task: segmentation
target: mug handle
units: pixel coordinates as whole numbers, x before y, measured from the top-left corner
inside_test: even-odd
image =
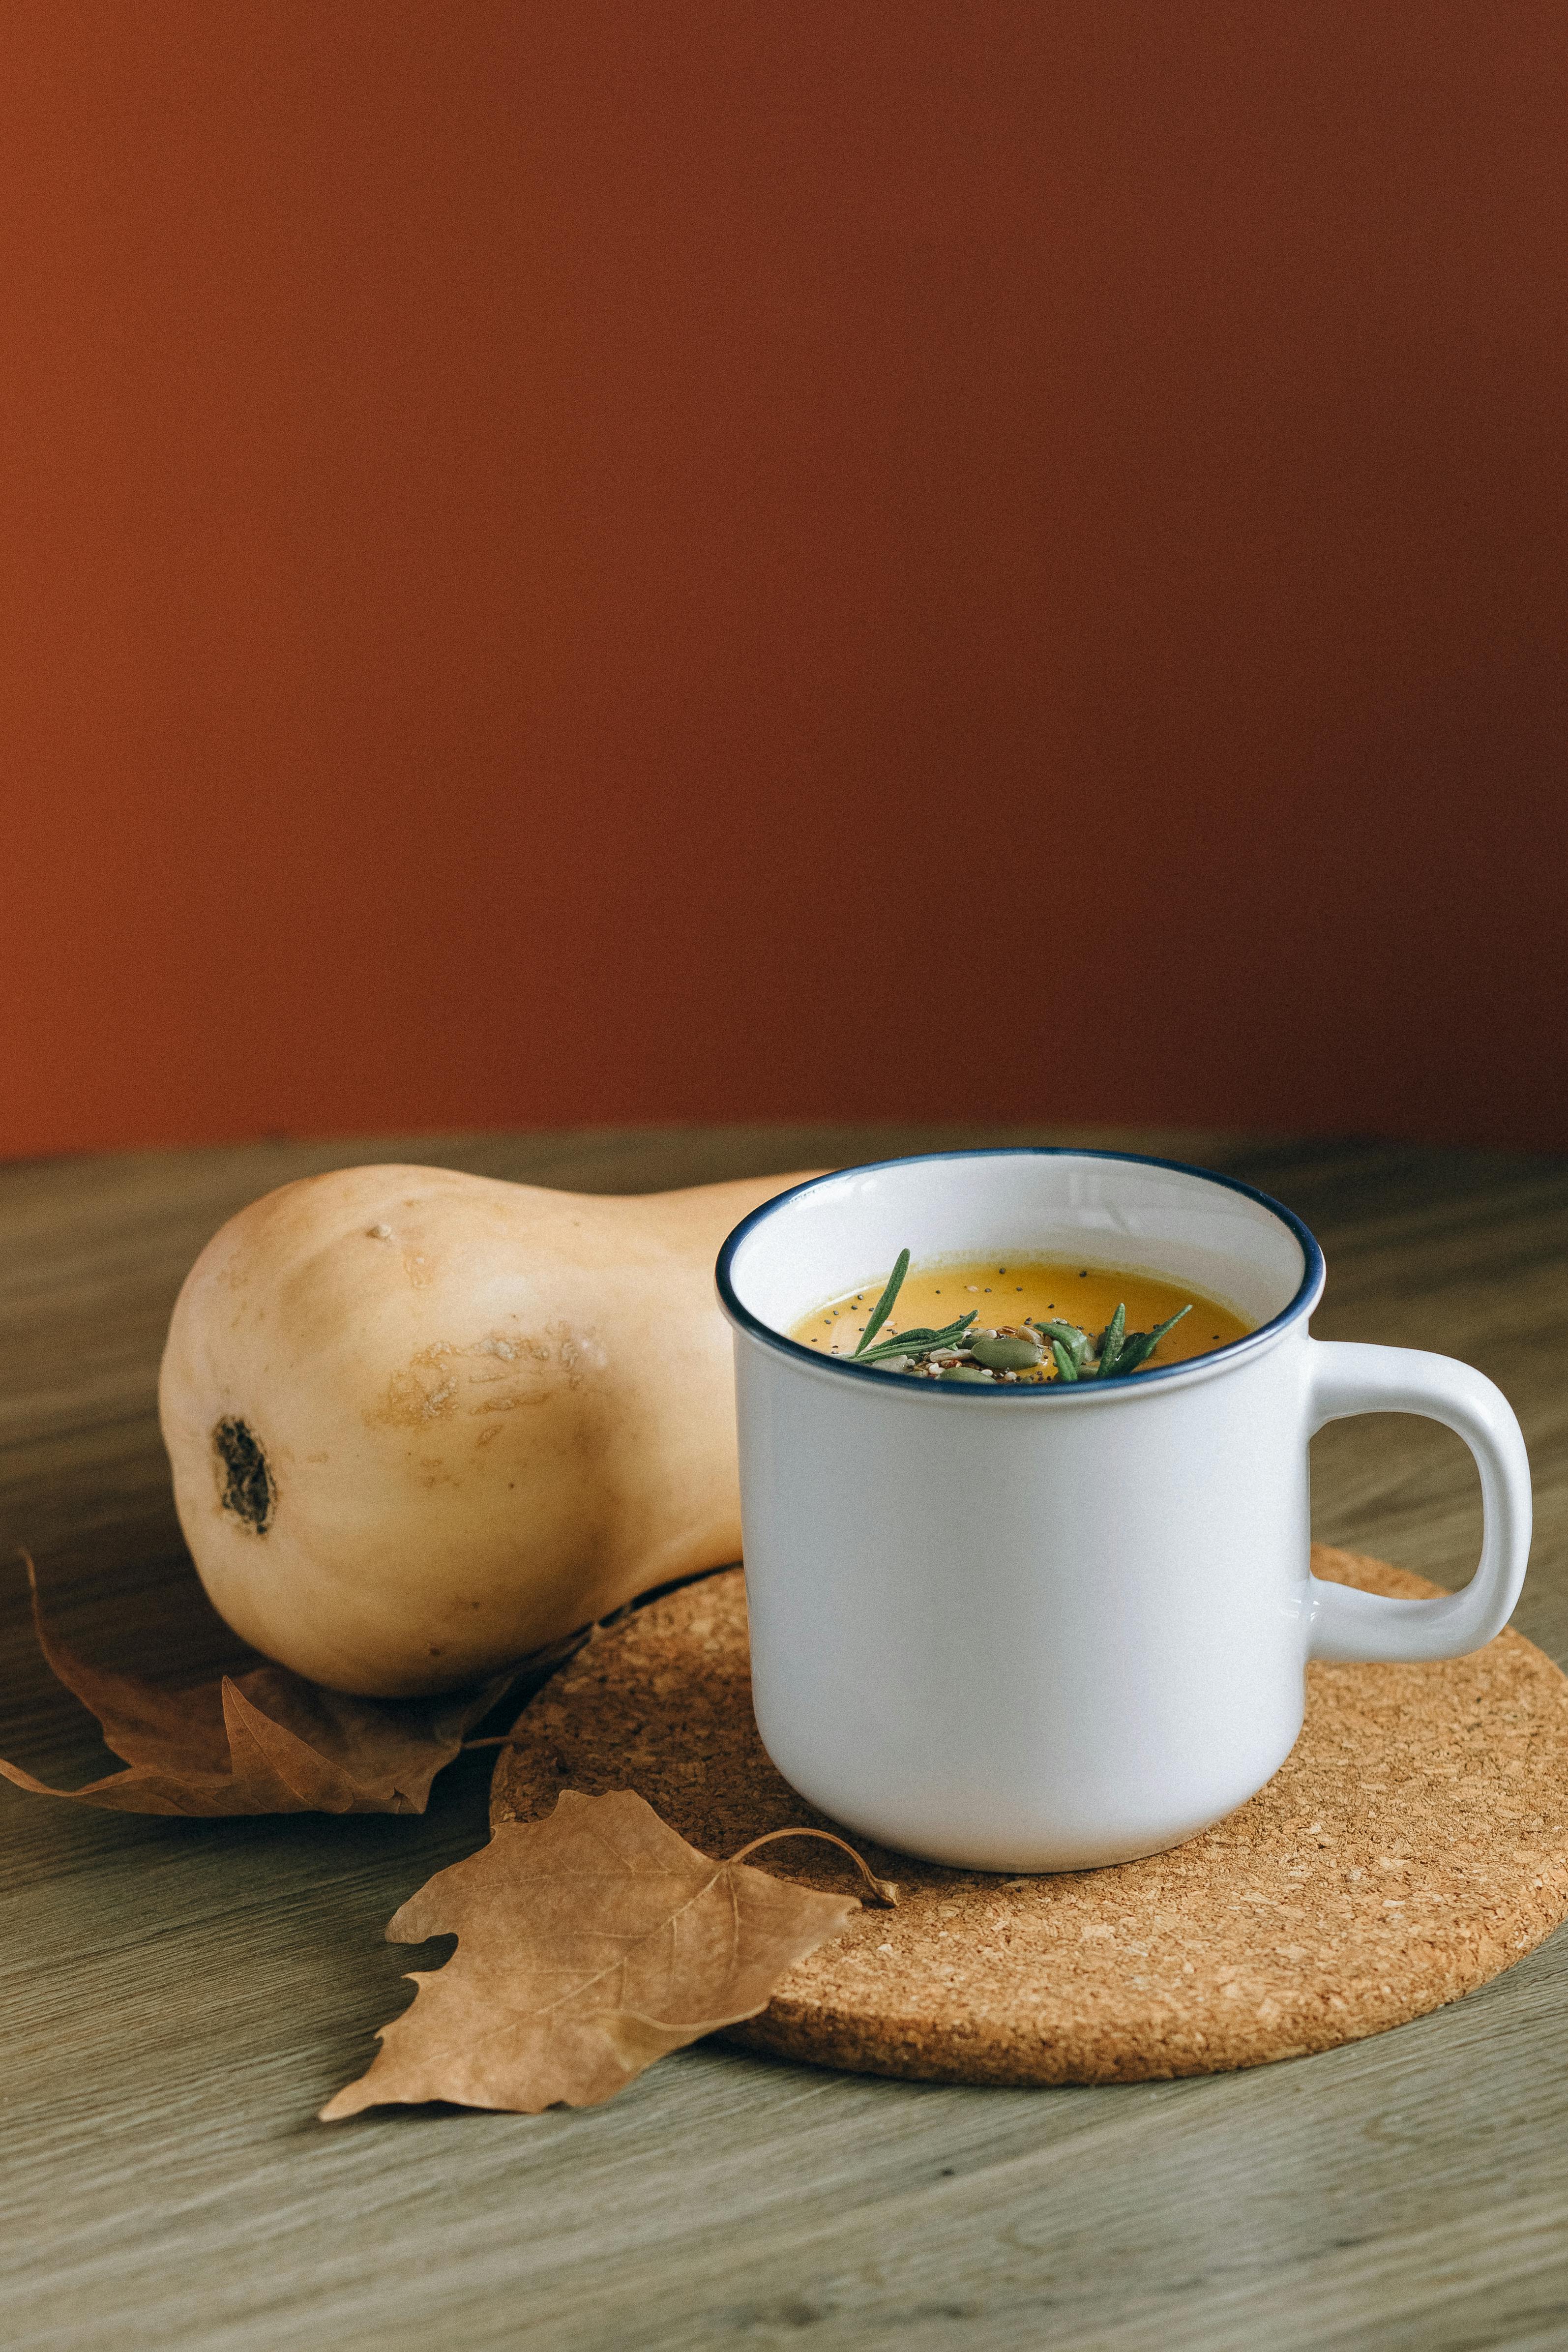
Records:
[[[1309,1340],[1309,1435],[1330,1421],[1368,1412],[1407,1412],[1433,1418],[1455,1431],[1469,1445],[1481,1478],[1484,1519],[1481,1559],[1469,1582],[1454,1593],[1421,1600],[1397,1600],[1310,1577],[1312,1610],[1308,1655],[1330,1662],[1424,1662],[1459,1656],[1485,1645],[1505,1626],[1523,1582],[1531,1539],[1532,1510],[1528,1457],[1517,1419],[1502,1392],[1476,1369],[1443,1355],[1394,1347]]]

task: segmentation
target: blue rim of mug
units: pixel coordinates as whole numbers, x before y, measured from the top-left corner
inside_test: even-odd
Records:
[[[1154,1389],[1157,1384],[1195,1377],[1270,1345],[1290,1324],[1310,1312],[1321,1295],[1326,1271],[1322,1249],[1305,1223],[1278,1200],[1239,1179],[1186,1162],[1149,1155],[1064,1146],[1018,1146],[915,1154],[830,1171],[778,1194],[747,1214],[728,1234],[718,1254],[715,1273],[721,1306],[735,1327],[783,1355],[827,1373],[877,1383],[883,1392],[970,1402],[997,1397],[1040,1406],[1049,1400],[1083,1403]],[[847,1178],[894,1168],[961,1160],[1050,1157],[1100,1160],[1167,1170],[1235,1192],[1262,1207],[1287,1227],[1303,1250],[1303,1277],[1292,1298],[1278,1314],[1240,1339],[1173,1364],[1154,1368],[1112,1382],[956,1383],[911,1380],[896,1385],[875,1367],[821,1353],[765,1324],[737,1297],[730,1274],[735,1255],[747,1238],[761,1224],[800,1195]]]

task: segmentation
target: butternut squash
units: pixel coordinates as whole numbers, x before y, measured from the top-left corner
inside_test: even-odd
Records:
[[[774,1177],[638,1198],[573,1195],[426,1167],[379,1166],[329,1173],[281,1187],[230,1219],[200,1255],[177,1300],[162,1367],[159,1404],[182,1528],[208,1594],[231,1626],[267,1655],[338,1690],[392,1697],[459,1686],[559,1638],[655,1585],[738,1558],[740,1536],[729,1333],[714,1297],[713,1262],[726,1233],[749,1210],[800,1178]]]

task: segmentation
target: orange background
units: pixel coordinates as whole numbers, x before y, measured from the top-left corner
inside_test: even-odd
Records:
[[[10,0],[0,99],[0,577],[5,858],[0,1150],[392,1128],[878,1114],[1214,1121],[1568,1147],[1563,1032],[1568,21],[1556,0]]]

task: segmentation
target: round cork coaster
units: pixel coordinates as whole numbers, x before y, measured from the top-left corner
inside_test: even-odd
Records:
[[[875,1873],[899,1881],[898,1909],[865,1908],[843,1935],[791,1969],[766,2012],[726,2035],[748,2046],[846,2070],[949,2082],[1023,2085],[1145,2079],[1232,2069],[1318,2051],[1395,2026],[1453,2000],[1509,1967],[1568,1914],[1568,1678],[1522,1637],[1508,1632],[1470,1658],[1419,1666],[1312,1666],[1305,1727],[1291,1758],[1262,1792],[1215,1828],[1170,1853],[1097,1871],[1008,1879],[946,1869],[854,1840]],[[825,1822],[790,1790],[763,1751],[751,1714],[744,1579],[733,1570],[675,1591],[596,1636],[530,1703],[499,1757],[492,1820],[531,1819],[549,1811],[560,1790],[633,1789],[698,1850],[719,1859],[770,1829]],[[1437,1588],[1381,1561],[1318,1548],[1316,1574],[1396,1596],[1425,1596]],[[843,1892],[851,1866],[807,1841],[768,1849],[769,1872]]]

